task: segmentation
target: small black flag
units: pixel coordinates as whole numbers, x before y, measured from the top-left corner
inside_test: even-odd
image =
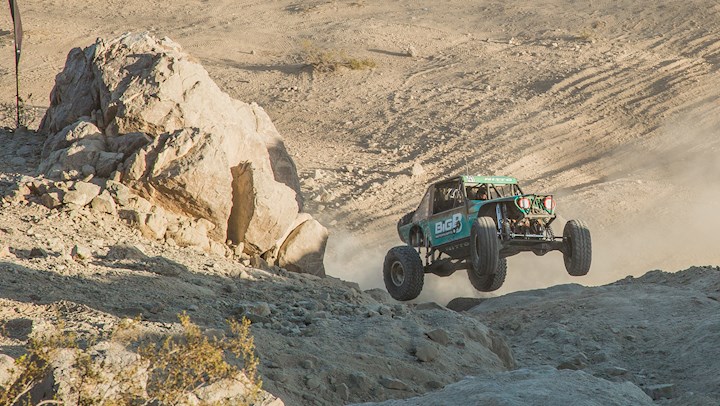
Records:
[[[9,0],[10,10],[14,28],[15,50],[15,56],[16,66],[19,62],[21,52],[23,31],[22,30],[22,24],[18,7],[17,1],[13,0]]]

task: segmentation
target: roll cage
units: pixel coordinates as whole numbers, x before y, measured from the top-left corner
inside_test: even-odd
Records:
[[[523,195],[522,188],[516,183],[492,183],[480,181],[470,181],[465,178],[469,177],[461,177],[439,182],[431,185],[416,211],[419,215],[413,220],[418,221],[426,218],[430,215],[434,215],[447,211],[455,209],[465,204],[469,211],[471,201],[484,201],[498,199],[507,197]]]

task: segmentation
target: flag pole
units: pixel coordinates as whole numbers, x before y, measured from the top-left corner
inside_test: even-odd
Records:
[[[16,96],[16,126],[19,130],[21,125],[20,108],[21,100],[19,90],[19,63],[21,54],[22,42],[22,24],[19,9],[16,0],[9,0],[10,11],[13,24],[13,33],[15,57]]]
[[[19,57],[17,49],[15,55],[16,60],[15,66],[16,88],[16,128],[20,130],[20,105],[19,82]]]

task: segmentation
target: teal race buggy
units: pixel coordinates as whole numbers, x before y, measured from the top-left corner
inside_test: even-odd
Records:
[[[385,257],[383,273],[386,287],[393,299],[404,301],[414,299],[419,295],[423,287],[425,272],[447,277],[458,270],[466,269],[472,286],[479,291],[488,292],[498,290],[504,282],[507,270],[507,257],[529,250],[540,257],[551,251],[562,251],[566,270],[570,275],[581,276],[588,273],[591,262],[591,239],[589,230],[581,220],[570,220],[565,224],[562,236],[555,236],[550,226],[556,218],[556,203],[552,195],[524,194],[515,178],[502,176],[458,176],[430,185],[418,208],[402,217],[397,225],[400,238],[406,245],[391,248]]]

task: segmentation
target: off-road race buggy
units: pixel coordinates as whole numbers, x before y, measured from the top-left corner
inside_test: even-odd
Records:
[[[502,176],[459,176],[431,184],[417,209],[402,217],[397,225],[400,238],[406,245],[395,247],[389,250],[385,258],[383,272],[386,288],[393,298],[403,301],[415,299],[423,288],[425,272],[447,277],[458,270],[466,269],[472,286],[479,291],[488,292],[498,290],[504,282],[507,270],[507,257],[529,250],[540,257],[551,251],[562,251],[566,271],[574,277],[588,274],[591,262],[591,239],[589,230],[581,220],[566,221],[562,237],[555,236],[550,226],[557,217],[555,211],[556,203],[552,195],[524,194],[515,178]]]

